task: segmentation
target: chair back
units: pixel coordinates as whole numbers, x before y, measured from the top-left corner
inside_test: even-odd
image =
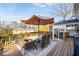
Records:
[[[41,44],[41,48],[44,48],[46,45],[45,40],[46,42],[46,35],[43,35],[42,37]]]
[[[23,47],[25,50],[30,50],[35,48],[35,44],[32,40],[32,42],[25,43]]]

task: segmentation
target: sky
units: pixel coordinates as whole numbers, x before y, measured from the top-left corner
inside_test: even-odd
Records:
[[[37,15],[44,16],[48,17],[55,18],[55,21],[58,21],[62,19],[58,17],[57,17],[52,14],[53,11],[56,11],[53,9],[55,5],[58,5],[54,3],[55,4],[49,3],[0,3],[0,21],[4,21],[8,23],[12,22],[13,21],[17,21],[17,22],[21,20],[26,18],[27,20],[27,18],[32,16],[33,15]]]

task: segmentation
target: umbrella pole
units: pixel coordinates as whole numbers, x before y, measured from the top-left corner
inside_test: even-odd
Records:
[[[38,37],[39,35],[39,23],[38,25]],[[38,18],[38,21],[40,24],[39,20]]]
[[[38,26],[38,37],[39,35],[39,24]]]

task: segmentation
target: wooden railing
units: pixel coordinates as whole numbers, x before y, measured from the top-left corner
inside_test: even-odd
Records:
[[[20,40],[23,40],[23,38],[15,41],[15,43],[6,43],[6,39],[5,38],[8,38],[9,42],[11,42],[10,37],[15,37],[15,36],[33,36],[33,35],[36,35],[37,33],[40,33],[41,34],[42,33],[42,34],[45,32],[41,31],[39,32],[20,33],[20,34],[0,34],[0,37],[1,39],[0,39],[0,42],[2,39],[5,40],[5,42],[4,43],[0,43],[0,46],[7,47],[13,45],[20,42]],[[4,37],[5,37],[5,38]]]

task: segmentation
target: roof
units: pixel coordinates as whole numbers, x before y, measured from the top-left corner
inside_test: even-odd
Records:
[[[21,31],[26,30],[26,29],[19,27],[12,30],[15,31],[19,31],[17,30]]]
[[[74,23],[78,23],[79,21],[79,19],[75,18],[77,19],[71,19],[64,21],[66,20],[61,21],[57,23],[54,24],[56,25],[67,24]]]

